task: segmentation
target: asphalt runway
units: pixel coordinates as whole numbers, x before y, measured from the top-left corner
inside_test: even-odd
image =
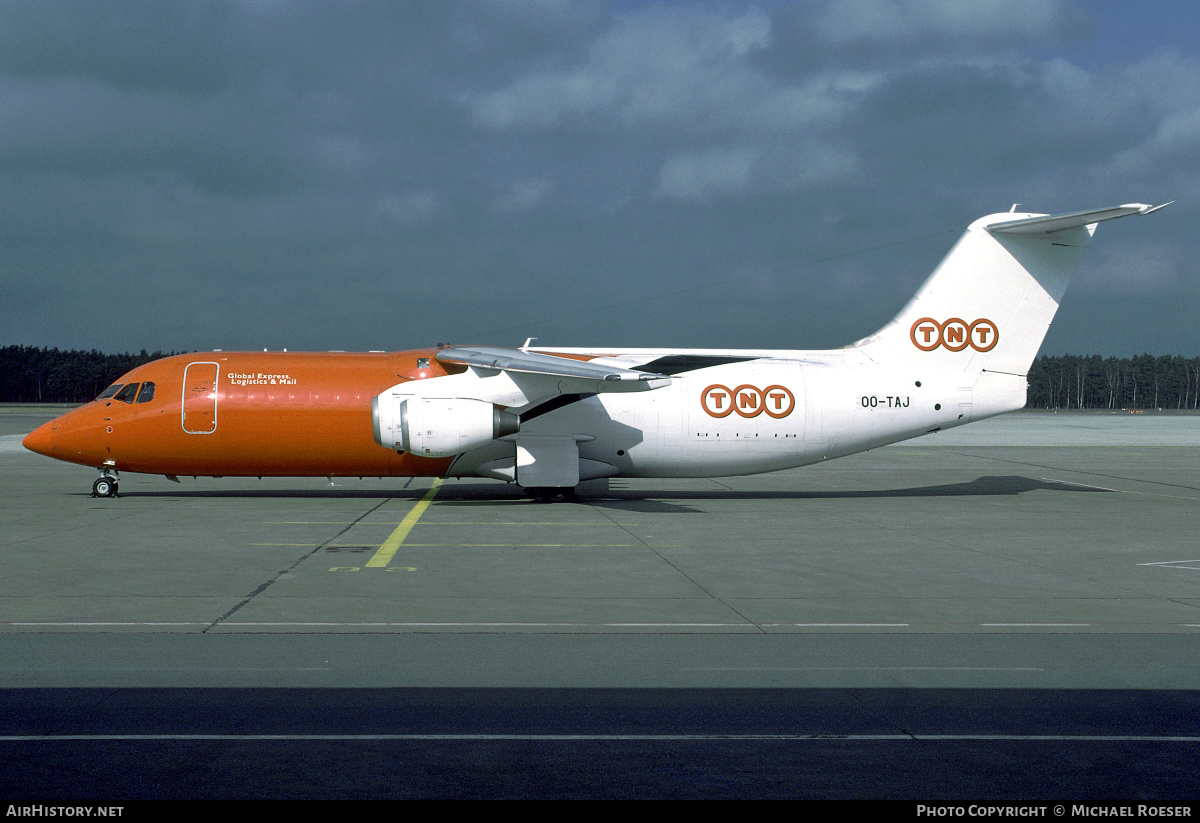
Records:
[[[0,406],[0,797],[48,801],[198,797],[785,797],[938,800],[1196,800],[1200,735],[1200,417],[1186,414],[1014,414],[819,466],[767,475],[711,480],[615,480],[583,484],[578,503],[539,504],[500,483],[481,481],[273,479],[122,477],[120,499],[90,498],[93,472],[23,452],[18,436],[56,413],[52,408]]]

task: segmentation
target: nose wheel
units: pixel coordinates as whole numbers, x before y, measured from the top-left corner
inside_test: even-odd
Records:
[[[116,477],[106,474],[96,480],[93,484],[93,496],[105,498],[118,496],[118,483]]]

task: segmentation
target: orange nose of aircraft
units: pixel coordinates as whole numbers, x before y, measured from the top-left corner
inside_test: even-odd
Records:
[[[53,422],[49,422],[42,425],[26,436],[22,442],[24,447],[39,454],[52,457],[56,456],[54,452],[54,435]]]

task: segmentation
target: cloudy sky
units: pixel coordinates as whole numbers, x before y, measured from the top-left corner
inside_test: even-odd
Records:
[[[1052,213],[1135,202],[1181,201],[1155,215],[1101,226],[1042,352],[1200,355],[1200,3],[1016,0],[827,0],[823,2],[315,2],[256,0],[237,2],[0,2],[0,343],[108,350],[401,349],[449,341],[518,345],[531,335],[548,345],[823,348],[852,343],[892,317],[971,220],[1013,205]]]

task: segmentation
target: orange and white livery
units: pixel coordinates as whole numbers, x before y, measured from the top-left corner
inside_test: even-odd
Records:
[[[172,356],[134,369],[96,400],[45,424],[24,438],[24,446],[41,454],[99,469],[93,492],[113,496],[121,471],[184,476],[398,476],[483,477],[512,482],[545,499],[566,496],[583,480],[613,476],[702,477],[769,472],[823,461],[1018,409],[1025,404],[1027,374],[1087,242],[1100,221],[1152,213],[1163,206],[1132,205],[1059,215],[1000,213],[975,220],[909,303],[884,328],[846,348],[824,351],[611,349],[450,347],[386,353],[213,353]]]

